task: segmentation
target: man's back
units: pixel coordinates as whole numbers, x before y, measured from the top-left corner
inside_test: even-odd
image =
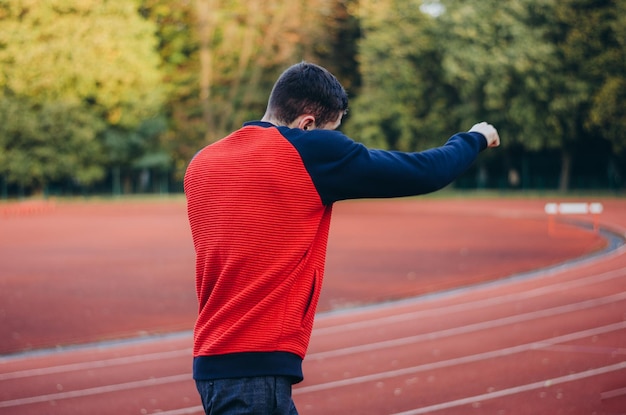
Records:
[[[199,152],[189,165],[185,179],[185,190],[188,200],[188,212],[197,259],[196,268],[200,313],[195,330],[194,356],[212,356],[236,353],[263,352],[286,352],[304,358],[321,284],[331,208],[324,206],[298,152],[274,127],[253,126],[247,126]]]

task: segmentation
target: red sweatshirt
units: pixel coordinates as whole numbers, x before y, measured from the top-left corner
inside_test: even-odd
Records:
[[[447,185],[468,168],[488,143],[480,133],[464,133],[453,136],[444,146],[418,153],[405,153],[368,149],[337,131],[288,129],[261,122],[251,122],[225,138],[202,149],[189,164],[184,181],[189,220],[196,254],[196,286],[199,305],[199,314],[194,331],[194,379],[203,379],[258,376],[290,376],[295,383],[302,380],[301,364],[307,349],[323,278],[326,249],[333,202],[346,199],[407,196],[431,192]]]

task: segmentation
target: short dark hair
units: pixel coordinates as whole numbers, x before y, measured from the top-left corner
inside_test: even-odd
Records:
[[[315,117],[317,125],[323,125],[337,120],[338,114],[346,111],[348,106],[348,99],[346,91],[336,77],[323,67],[315,64],[303,61],[303,62],[293,65],[283,72],[274,85],[269,99],[268,110],[274,118],[289,125],[299,116],[303,114],[310,114]]]

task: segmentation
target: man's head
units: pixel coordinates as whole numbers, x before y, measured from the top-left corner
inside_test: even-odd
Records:
[[[346,92],[335,76],[325,69],[317,65],[305,61],[292,66],[283,72],[273,87],[269,100],[267,111],[263,119],[279,125],[289,126],[294,128],[311,129],[317,128],[326,129],[334,129],[339,125],[348,105],[348,100]]]

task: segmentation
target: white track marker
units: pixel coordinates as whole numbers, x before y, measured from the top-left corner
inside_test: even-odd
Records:
[[[447,360],[424,364],[395,370],[356,377],[296,388],[292,391],[294,395],[298,395],[349,386],[402,376],[410,375],[421,372],[451,367],[463,364],[472,363],[534,350],[540,350],[553,345],[578,339],[591,337],[595,335],[626,329],[626,321],[621,322],[555,337],[510,347]]]
[[[525,291],[477,300],[460,304],[407,312],[378,318],[370,318],[314,329],[314,336],[331,335],[338,333],[344,333],[349,330],[357,330],[379,326],[385,326],[392,323],[407,321],[412,321],[429,316],[442,316],[459,312],[464,312],[501,304],[533,298],[554,293],[587,286],[626,277],[626,267],[602,273],[590,275],[570,281],[543,286]],[[319,321],[333,317],[321,315],[317,320]],[[423,299],[418,299],[413,303],[418,304],[423,303]],[[380,308],[389,309],[390,305],[386,304]],[[352,314],[358,315],[363,310],[358,310]],[[405,300],[401,300],[403,304],[409,302]]]
[[[175,383],[187,381],[192,382],[191,373],[163,377],[151,378],[149,379],[123,383],[90,388],[81,390],[63,392],[16,399],[4,401],[0,401],[0,408],[14,407],[44,402],[81,397],[89,396],[126,390],[165,384]]]
[[[547,309],[540,310],[527,313],[514,315],[493,320],[483,321],[433,332],[428,332],[406,337],[365,344],[309,354],[307,360],[317,360],[351,355],[355,353],[376,351],[387,348],[400,346],[465,334],[509,325],[583,310],[610,304],[626,300],[626,292],[620,292],[609,296],[587,300],[581,302],[568,304]]]
[[[485,394],[474,396],[415,409],[403,412],[396,413],[391,415],[416,415],[429,413],[484,401],[534,390],[547,388],[556,385],[575,381],[591,377],[626,369],[626,361],[611,365],[563,376],[558,378],[548,379],[532,383]]]
[[[622,396],[626,395],[626,387],[614,390],[601,393],[600,400],[605,400]]]
[[[0,381],[21,378],[38,376],[75,371],[79,371],[97,368],[134,364],[138,363],[184,357],[190,357],[193,351],[189,348],[177,350],[145,354],[99,360],[74,363],[47,367],[37,368],[5,373],[0,373]]]
[[[547,203],[544,208],[545,212],[548,214],[599,214],[603,212],[603,205],[599,203]]]
[[[164,415],[184,415],[201,414],[205,414],[205,412],[202,406],[200,405],[201,406],[197,406],[191,407],[178,409],[165,411],[161,411],[161,410],[153,412],[153,414]]]

